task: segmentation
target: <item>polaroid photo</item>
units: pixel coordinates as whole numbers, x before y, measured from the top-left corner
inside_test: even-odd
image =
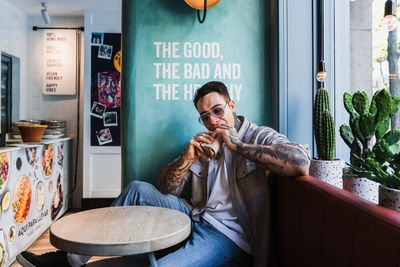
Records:
[[[91,115],[99,118],[103,118],[105,110],[106,110],[106,106],[100,103],[96,102],[94,102],[91,110]]]
[[[91,45],[94,46],[101,46],[99,45],[103,44],[104,37],[104,33],[96,32],[92,32],[91,35]]]
[[[103,119],[104,123],[104,126],[117,126],[117,112],[115,111],[113,112],[105,112],[104,115]]]
[[[109,59],[111,59],[112,55],[113,46],[109,45],[107,45],[101,44],[99,48],[98,54],[98,58]]]
[[[97,140],[98,138],[99,145],[102,145],[113,142],[112,141],[112,138],[111,133],[109,129],[110,128],[106,128],[96,132]]]

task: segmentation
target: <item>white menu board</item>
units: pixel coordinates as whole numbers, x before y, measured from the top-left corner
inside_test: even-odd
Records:
[[[76,92],[76,31],[72,30],[43,30],[43,55],[44,59],[43,78],[43,94],[50,95],[74,95]]]

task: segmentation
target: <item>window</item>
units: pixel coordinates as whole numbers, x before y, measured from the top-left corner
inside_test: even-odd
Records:
[[[390,84],[391,81],[397,79],[398,59],[397,39],[399,32],[396,27],[393,31],[388,31],[388,27],[383,20],[384,8],[386,0],[374,0],[372,6],[372,68],[373,74],[372,78],[373,84],[373,91],[385,88],[389,89],[392,86],[396,86]],[[392,72],[397,72],[391,75]],[[395,90],[397,89],[391,88]]]
[[[383,88],[390,89],[391,93],[399,91],[398,86],[398,38],[400,31],[396,28],[390,32],[384,21],[384,11],[386,0],[378,0],[368,1],[354,0],[350,2],[350,18],[351,60],[350,59],[351,69],[350,87],[352,92],[361,91],[366,91],[371,97],[375,91]]]
[[[0,98],[1,104],[0,115],[0,119],[1,133],[10,132],[11,122],[11,112],[12,104],[11,100],[12,90],[12,57],[2,53],[1,58],[1,85]]]
[[[385,5],[390,4],[399,7],[400,1],[392,0],[349,0],[350,14],[350,22],[348,26],[350,33],[350,88],[347,92],[365,91],[368,95],[371,101],[372,96],[377,90],[384,89],[389,90],[392,95],[400,95],[400,87],[398,82],[399,64],[398,60],[399,50],[398,38],[400,30],[394,26],[389,29],[388,24],[384,22]],[[349,181],[345,189],[357,194],[375,203],[378,203],[378,184],[368,180],[360,181]],[[392,117],[391,124],[392,128],[400,129],[400,117],[398,114],[396,119]],[[371,146],[375,141],[374,137],[371,139]],[[399,20],[394,16],[394,23]],[[344,123],[349,124],[348,120]]]

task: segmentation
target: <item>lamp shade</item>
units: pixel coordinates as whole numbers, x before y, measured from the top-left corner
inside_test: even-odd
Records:
[[[199,10],[204,10],[204,0],[185,0],[186,3],[193,8]],[[207,9],[209,9],[215,6],[220,0],[207,0]]]
[[[395,1],[389,0],[387,0],[385,3],[384,17],[394,15],[396,15],[396,5]]]

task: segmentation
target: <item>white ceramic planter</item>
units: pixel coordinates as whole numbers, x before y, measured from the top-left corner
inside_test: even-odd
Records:
[[[344,160],[341,159],[327,160],[311,159],[309,171],[310,175],[320,180],[335,186],[342,189],[342,179],[344,163]]]
[[[382,185],[380,185],[379,188],[379,205],[395,210],[400,212],[400,190],[389,188]]]
[[[347,178],[347,177],[343,179],[343,189],[355,194],[363,198],[376,204],[378,204],[378,189],[380,184],[370,180],[366,178]]]

